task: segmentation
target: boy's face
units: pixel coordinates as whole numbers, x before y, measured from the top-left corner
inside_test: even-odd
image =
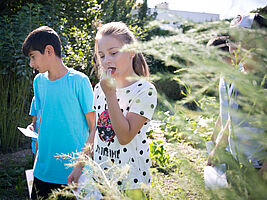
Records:
[[[45,54],[40,54],[42,53],[36,50],[32,51],[31,50],[29,54],[30,62],[30,67],[34,69],[40,71],[38,72],[43,73],[47,71],[48,71],[48,57],[46,56],[46,52],[43,53]]]

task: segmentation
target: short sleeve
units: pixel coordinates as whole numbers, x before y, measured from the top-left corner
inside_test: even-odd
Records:
[[[78,94],[78,98],[82,109],[84,114],[85,113],[86,113],[94,111],[93,106],[93,90],[90,82],[88,77],[83,77],[83,79],[80,86]]]
[[[29,115],[33,116],[37,116],[37,113],[35,107],[35,97],[33,97],[31,103]]]
[[[140,93],[140,94],[136,96],[133,100],[130,107],[129,112],[132,112],[140,115],[143,116],[148,119],[151,120],[155,109],[157,104],[157,92],[154,86],[152,85],[150,85],[150,87],[141,92]]]

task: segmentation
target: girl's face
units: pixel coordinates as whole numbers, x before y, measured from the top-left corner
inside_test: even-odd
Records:
[[[135,53],[125,52],[120,52],[121,47],[122,48],[123,44],[121,41],[112,36],[102,36],[98,41],[98,53],[100,60],[101,66],[103,67],[104,71],[111,70],[111,76],[117,80],[126,80],[127,77],[134,75],[134,72],[132,66],[132,61],[134,54]]]

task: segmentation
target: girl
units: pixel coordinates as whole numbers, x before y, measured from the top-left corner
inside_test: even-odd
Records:
[[[149,122],[152,116],[157,103],[157,93],[155,87],[143,78],[149,76],[149,69],[142,54],[131,51],[127,51],[121,52],[120,50],[125,44],[129,44],[135,41],[134,35],[123,22],[113,22],[103,25],[98,31],[96,37],[95,50],[97,61],[97,65],[102,71],[107,78],[100,81],[96,86],[94,92],[94,103],[97,119],[97,125],[94,143],[94,159],[104,169],[109,167],[109,161],[122,166],[126,164],[130,166],[128,177],[124,180],[118,180],[117,184],[120,188],[135,189],[140,189],[143,184],[149,185],[151,181],[149,170],[151,164],[149,146],[147,141],[146,132],[149,126]],[[110,83],[111,78],[114,80],[115,84]]]
[[[155,87],[149,82],[143,78],[149,76],[149,69],[142,54],[131,51],[120,51],[125,44],[133,43],[135,39],[133,34],[123,22],[113,22],[104,25],[97,31],[95,47],[96,66],[101,73],[104,78],[95,86],[94,95],[94,107],[96,111],[96,128],[94,140],[93,159],[104,169],[108,169],[113,163],[122,167],[127,164],[130,166],[127,178],[117,181],[117,186],[128,194],[130,198],[140,199],[140,195],[145,200],[145,196],[142,190],[142,185],[150,185],[151,179],[149,169],[151,165],[149,146],[146,135],[147,130],[155,108],[157,103],[157,93]],[[78,172],[73,172],[69,180],[76,182],[82,170],[78,170]],[[113,79],[113,84],[111,84],[111,79]]]

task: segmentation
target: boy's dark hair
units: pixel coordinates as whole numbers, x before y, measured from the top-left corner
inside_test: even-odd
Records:
[[[60,58],[61,58],[61,41],[57,33],[51,28],[47,26],[42,26],[34,30],[30,33],[29,34],[25,40],[22,46],[22,51],[25,56],[29,56],[30,51],[38,50],[41,54],[44,54],[44,51],[47,45],[49,45],[53,46],[55,54]]]
[[[208,41],[207,46],[215,46],[224,51],[229,52],[229,48],[228,43],[229,37],[227,36],[221,36],[213,38]]]

